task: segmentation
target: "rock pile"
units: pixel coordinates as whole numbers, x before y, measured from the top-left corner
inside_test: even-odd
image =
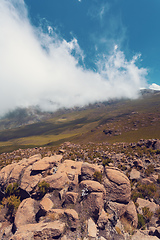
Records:
[[[134,203],[130,201],[131,193],[131,189],[129,179],[119,169],[112,167],[104,167],[100,165],[66,160],[61,163],[62,155],[54,155],[50,157],[41,158],[40,153],[27,159],[5,166],[0,172],[1,193],[5,196],[7,186],[16,182],[18,186],[21,202],[16,213],[9,231],[6,230],[5,221],[1,223],[1,239],[55,239],[85,239],[109,239],[106,237],[110,236],[114,239],[120,237],[119,239],[124,239],[122,228],[120,234],[116,229],[116,225],[122,215],[127,216],[130,225],[136,227],[138,222],[136,210]],[[42,182],[49,185],[49,192],[43,195],[43,199],[38,193],[38,184]]]
[[[155,240],[160,238],[160,218],[159,197],[160,169],[159,140],[141,140],[136,144],[115,144],[109,148],[107,143],[97,144],[94,148],[92,144],[81,148],[80,145],[72,144],[68,142],[61,145],[55,152],[42,148],[24,151],[26,155],[23,155],[23,150],[18,150],[21,154],[22,160],[15,161],[15,156],[12,160],[12,154],[3,154],[4,159],[10,158],[11,163],[4,167],[0,171],[0,196],[1,204],[0,227],[0,239],[9,240],[51,239],[72,240],[78,239],[89,240],[96,240],[121,239],[126,240],[151,239]],[[73,160],[67,158],[68,156],[78,156]],[[143,220],[147,229],[144,230]],[[142,229],[137,231],[137,226]],[[72,151],[75,155],[70,155]],[[90,150],[92,145],[92,153]]]

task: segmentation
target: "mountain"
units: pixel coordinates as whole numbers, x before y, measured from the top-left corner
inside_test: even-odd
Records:
[[[35,108],[23,109],[17,109],[13,112],[8,113],[0,122],[0,152],[21,148],[56,145],[65,141],[73,141],[78,143],[97,142],[132,142],[137,141],[142,138],[148,139],[149,138],[159,138],[160,134],[160,92],[151,90],[142,90],[142,93],[139,99],[132,100],[124,99],[118,100],[116,99],[101,103],[97,103],[80,108],[64,109],[58,111],[54,113],[47,113]]]

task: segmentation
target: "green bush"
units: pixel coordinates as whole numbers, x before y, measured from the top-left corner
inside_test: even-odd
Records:
[[[98,171],[95,171],[95,173],[93,175],[94,180],[99,182],[100,184],[102,181],[102,173]]]
[[[8,215],[9,213],[12,217],[14,215],[20,204],[21,203],[20,199],[21,198],[14,195],[10,195],[12,196],[8,197],[7,201]]]
[[[154,197],[155,194],[157,190],[156,186],[153,184],[138,184],[137,187],[138,192],[141,193],[143,198],[148,197],[148,198],[153,197]]]
[[[156,216],[158,217],[158,221],[160,221],[160,209],[159,207],[156,211]]]
[[[153,214],[149,209],[148,207],[143,207],[142,209],[143,215],[147,223],[148,222],[151,220],[151,219],[153,215]]]
[[[135,190],[133,190],[131,194],[131,198],[135,203],[137,199],[138,198],[143,198],[142,193],[138,192]]]
[[[6,217],[7,216],[9,216],[9,218],[13,223],[13,219],[18,208],[21,202],[20,199],[21,198],[14,195],[12,195],[6,198],[3,198],[2,202],[1,202],[3,207],[6,207],[7,209]]]
[[[8,196],[13,195],[19,196],[19,188],[18,183],[14,182],[13,184],[9,184],[6,189],[5,192],[5,194],[8,198]]]
[[[48,183],[43,180],[42,182],[38,183],[38,192],[41,198],[42,197],[48,192],[48,191],[50,187],[49,183]]]
[[[138,214],[138,224],[137,228],[140,229],[140,228],[144,228],[146,221],[145,223],[145,218],[142,216],[144,215]]]
[[[102,162],[103,166],[106,166],[107,165],[108,167],[109,163],[114,163],[112,162],[114,161],[109,158],[108,158],[102,161],[104,162]]]
[[[148,166],[146,170],[145,169],[145,174],[148,176],[154,172],[154,166],[155,165],[151,164],[149,165]]]

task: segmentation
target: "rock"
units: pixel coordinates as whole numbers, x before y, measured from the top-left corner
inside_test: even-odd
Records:
[[[115,213],[118,218],[119,218],[125,213],[127,208],[127,204],[125,204],[114,202],[109,201],[107,207],[106,205],[107,211],[107,212],[114,213]]]
[[[36,223],[36,217],[35,217],[37,212],[38,212],[38,207],[36,212],[36,208],[35,210],[36,201],[35,200],[31,198],[26,198],[28,199],[23,200],[19,206],[15,216],[15,222],[14,220],[15,226],[18,229],[21,225],[25,225],[31,223]]]
[[[40,174],[35,175],[31,175],[32,166],[31,165],[26,168],[22,177],[21,180],[20,188],[30,193],[30,191],[31,193],[36,186],[37,186],[38,182],[42,179],[42,175]]]
[[[93,176],[95,172],[100,172],[98,173],[103,174],[103,166],[99,165],[91,164],[87,163],[83,163],[82,165],[81,172],[81,180],[94,180],[94,177]]]
[[[16,166],[16,163],[8,165],[7,166],[1,169],[0,174],[0,185],[2,186],[6,186],[9,181],[9,177],[12,171]]]
[[[67,220],[68,224],[71,229],[76,229],[77,227],[79,218],[77,212],[73,209],[67,209],[63,211],[65,212],[63,213],[67,216]]]
[[[104,179],[104,184],[106,191],[106,200],[109,201],[115,201],[121,203],[127,203],[130,201],[131,193],[131,189],[130,182],[126,175],[125,175],[117,169],[106,167],[105,170],[106,176]]]
[[[16,233],[10,240],[24,240],[43,239],[48,239],[57,238],[61,236],[64,232],[65,228],[65,223],[63,223],[59,221],[53,221],[55,222],[44,223],[42,222],[34,224],[21,225]]]
[[[58,189],[58,190],[62,189],[67,185],[69,184],[68,178],[65,172],[63,174],[59,172],[55,173],[54,175],[50,175],[46,177],[41,179],[41,181],[45,181],[45,182],[49,183],[50,187],[50,188],[54,189]]]
[[[132,169],[130,173],[130,179],[132,180],[136,180],[140,179],[140,172],[135,169]]]
[[[103,185],[96,181],[89,180],[86,180],[82,181],[79,185],[79,187],[83,190],[87,189],[88,191],[88,193],[95,192],[102,192],[103,194],[103,198],[105,198],[106,194],[106,193],[105,189]]]
[[[140,198],[138,198],[136,202],[137,202],[139,206],[138,207],[137,209],[140,214],[142,214],[142,208],[146,207],[149,208],[150,211],[154,213],[156,212],[157,208],[159,208],[159,205],[158,205],[153,202],[151,202],[147,200]]]
[[[102,210],[99,216],[97,223],[98,227],[103,230],[105,229],[105,225],[106,225],[108,221],[108,217],[109,213],[108,215],[102,208]]]
[[[57,171],[57,173],[62,174],[66,174],[69,182],[73,182],[74,184],[78,184],[79,180],[78,181],[78,177],[81,173],[81,170],[82,162],[78,162],[70,160],[65,160],[59,167]]]
[[[148,184],[146,185],[151,184],[153,184],[153,181],[148,177],[149,178],[145,178],[141,179],[141,183],[144,184]]]
[[[160,149],[160,140],[156,140],[156,141],[153,146],[153,149],[156,150]]]
[[[53,220],[51,221],[56,220],[60,220],[64,218],[64,209],[50,209],[47,213],[46,219],[47,218],[51,220],[49,221]]]
[[[43,211],[47,212],[52,209],[54,205],[52,201],[51,202],[50,198],[46,197],[44,197],[40,203],[40,206]]]
[[[150,236],[146,234],[143,233],[143,231],[136,231],[136,232],[131,238],[131,240],[156,240],[160,239],[155,236]]]
[[[105,240],[107,239],[101,236],[99,239],[100,240]]]
[[[72,192],[67,192],[65,195],[65,203],[74,204],[76,203],[78,197],[78,193]]]
[[[45,157],[42,159],[41,159],[33,164],[32,166],[32,170],[33,172],[44,171],[50,169],[54,166],[58,166],[63,156],[61,155],[56,155],[49,157]]]
[[[89,194],[85,200],[84,198],[84,207],[85,205],[87,210],[88,208],[88,211],[91,217],[95,218],[93,219],[98,219],[99,215],[101,212],[104,206],[103,195],[103,193],[101,192],[93,192]]]
[[[44,171],[50,168],[50,164],[46,161],[44,160],[46,159],[43,159],[39,160],[40,161],[34,163],[32,166],[32,171],[36,172],[40,171]]]
[[[141,170],[143,168],[143,164],[142,160],[138,159],[134,160],[133,164],[137,167],[139,167]]]
[[[130,201],[128,205],[127,206],[126,210],[125,215],[127,218],[128,219],[130,220],[134,228],[137,228],[138,222],[138,218],[136,209],[135,205],[133,201]]]
[[[94,238],[95,239],[97,235],[97,229],[96,225],[92,219],[90,218],[88,221],[88,237],[90,238]]]
[[[6,228],[2,228],[0,232],[1,232],[0,235],[1,239],[3,239],[7,240],[13,235],[12,230],[12,224],[9,224],[11,225],[4,227]]]

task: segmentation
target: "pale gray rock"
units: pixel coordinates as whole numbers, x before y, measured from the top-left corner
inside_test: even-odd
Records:
[[[127,203],[130,201],[131,195],[131,188],[129,178],[128,180],[127,176],[117,169],[113,168],[106,167],[105,170],[106,176],[104,179],[104,186],[106,190],[106,200],[109,201],[115,201],[121,203]]]
[[[133,180],[139,180],[140,178],[140,172],[135,169],[132,169],[130,173],[130,179]]]
[[[88,221],[88,237],[92,238],[96,238],[97,234],[97,229],[96,225],[92,219],[90,218]]]

